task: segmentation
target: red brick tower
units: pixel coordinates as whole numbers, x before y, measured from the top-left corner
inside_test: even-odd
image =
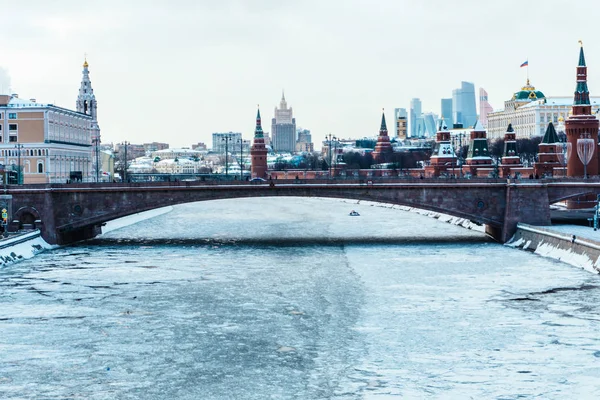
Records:
[[[562,165],[560,161],[559,154],[562,150],[561,144],[553,124],[554,123],[550,122],[543,138],[539,145],[538,162],[534,163],[534,173],[538,176],[553,176],[554,168],[560,168]]]
[[[253,144],[250,151],[251,157],[251,174],[252,178],[266,178],[267,164],[267,150],[264,141],[264,136],[261,124],[260,110],[257,111],[255,134]]]
[[[518,155],[516,143],[516,135],[512,126],[513,125],[509,123],[507,130],[504,137],[504,152],[502,157],[501,162],[500,172],[502,177],[509,177],[511,173],[511,168],[521,168],[522,164],[519,156]]]
[[[393,150],[389,137],[384,113],[382,113],[382,118],[380,130],[376,145],[373,154],[372,153],[375,164],[390,162]]]
[[[580,49],[579,62],[577,68],[577,84],[574,96],[574,101],[572,109],[572,115],[566,120],[566,128],[567,140],[571,145],[572,150],[567,166],[567,175],[571,177],[584,177],[584,166],[577,154],[577,139],[587,137],[593,139],[594,143],[598,143],[598,137],[599,121],[592,114],[587,83],[587,68],[585,61],[583,47],[580,40]],[[595,145],[593,155],[587,167],[587,176],[593,176],[598,175],[599,166],[598,163],[598,147]]]

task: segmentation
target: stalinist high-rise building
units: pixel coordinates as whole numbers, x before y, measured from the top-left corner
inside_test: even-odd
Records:
[[[294,152],[296,143],[296,122],[294,117],[293,119],[293,112],[291,107],[288,108],[284,93],[282,93],[282,98],[280,102],[279,108],[275,107],[274,114],[274,118],[272,119],[271,134],[271,143],[272,147],[275,152]]]

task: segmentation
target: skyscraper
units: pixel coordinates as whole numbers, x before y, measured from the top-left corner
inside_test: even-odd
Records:
[[[453,102],[451,98],[444,98],[446,99],[441,99],[441,116],[443,119],[443,123],[448,129],[452,129],[454,121],[453,122],[453,117],[452,106]]]
[[[296,143],[296,124],[291,107],[288,108],[283,91],[280,103],[279,108],[275,107],[274,113],[274,117],[272,120],[272,127],[271,131],[272,141],[272,147],[275,152],[294,152]]]
[[[453,94],[452,100],[453,118],[454,123],[463,125],[463,127],[469,127],[474,125],[477,120],[476,104],[475,97],[474,84],[472,83],[463,81],[460,88],[453,90],[452,94]]]
[[[488,124],[488,119],[487,117],[489,113],[493,112],[493,107],[489,104],[488,99],[488,93],[482,88],[480,88],[479,93],[479,105],[480,115],[479,119],[484,127],[487,128]]]
[[[410,105],[410,138],[423,137],[426,131],[424,121],[422,117],[422,106],[421,102],[419,98],[412,98]]]

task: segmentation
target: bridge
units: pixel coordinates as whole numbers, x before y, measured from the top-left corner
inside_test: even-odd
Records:
[[[27,227],[40,228],[44,239],[51,244],[66,244],[91,238],[101,233],[101,226],[110,220],[161,207],[192,202],[235,198],[289,196],[335,198],[363,200],[408,206],[452,215],[486,225],[486,232],[501,243],[508,241],[515,231],[518,221],[533,225],[550,225],[550,204],[582,195],[600,193],[600,181],[550,179],[546,180],[442,179],[387,179],[378,181],[307,181],[303,182],[278,180],[271,184],[254,184],[247,182],[166,182],[142,183],[102,183],[23,185],[7,185],[0,197],[0,201],[8,211],[9,230],[14,231]]]

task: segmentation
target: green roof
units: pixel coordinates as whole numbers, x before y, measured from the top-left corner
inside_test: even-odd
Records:
[[[557,134],[553,124],[551,121],[548,125],[547,129],[541,143],[548,144],[559,143],[560,141]]]
[[[385,113],[382,113],[382,117],[380,130],[383,131],[387,131],[387,127],[385,117]]]
[[[583,46],[581,46],[580,49],[579,62],[578,66],[586,66],[584,55]]]

